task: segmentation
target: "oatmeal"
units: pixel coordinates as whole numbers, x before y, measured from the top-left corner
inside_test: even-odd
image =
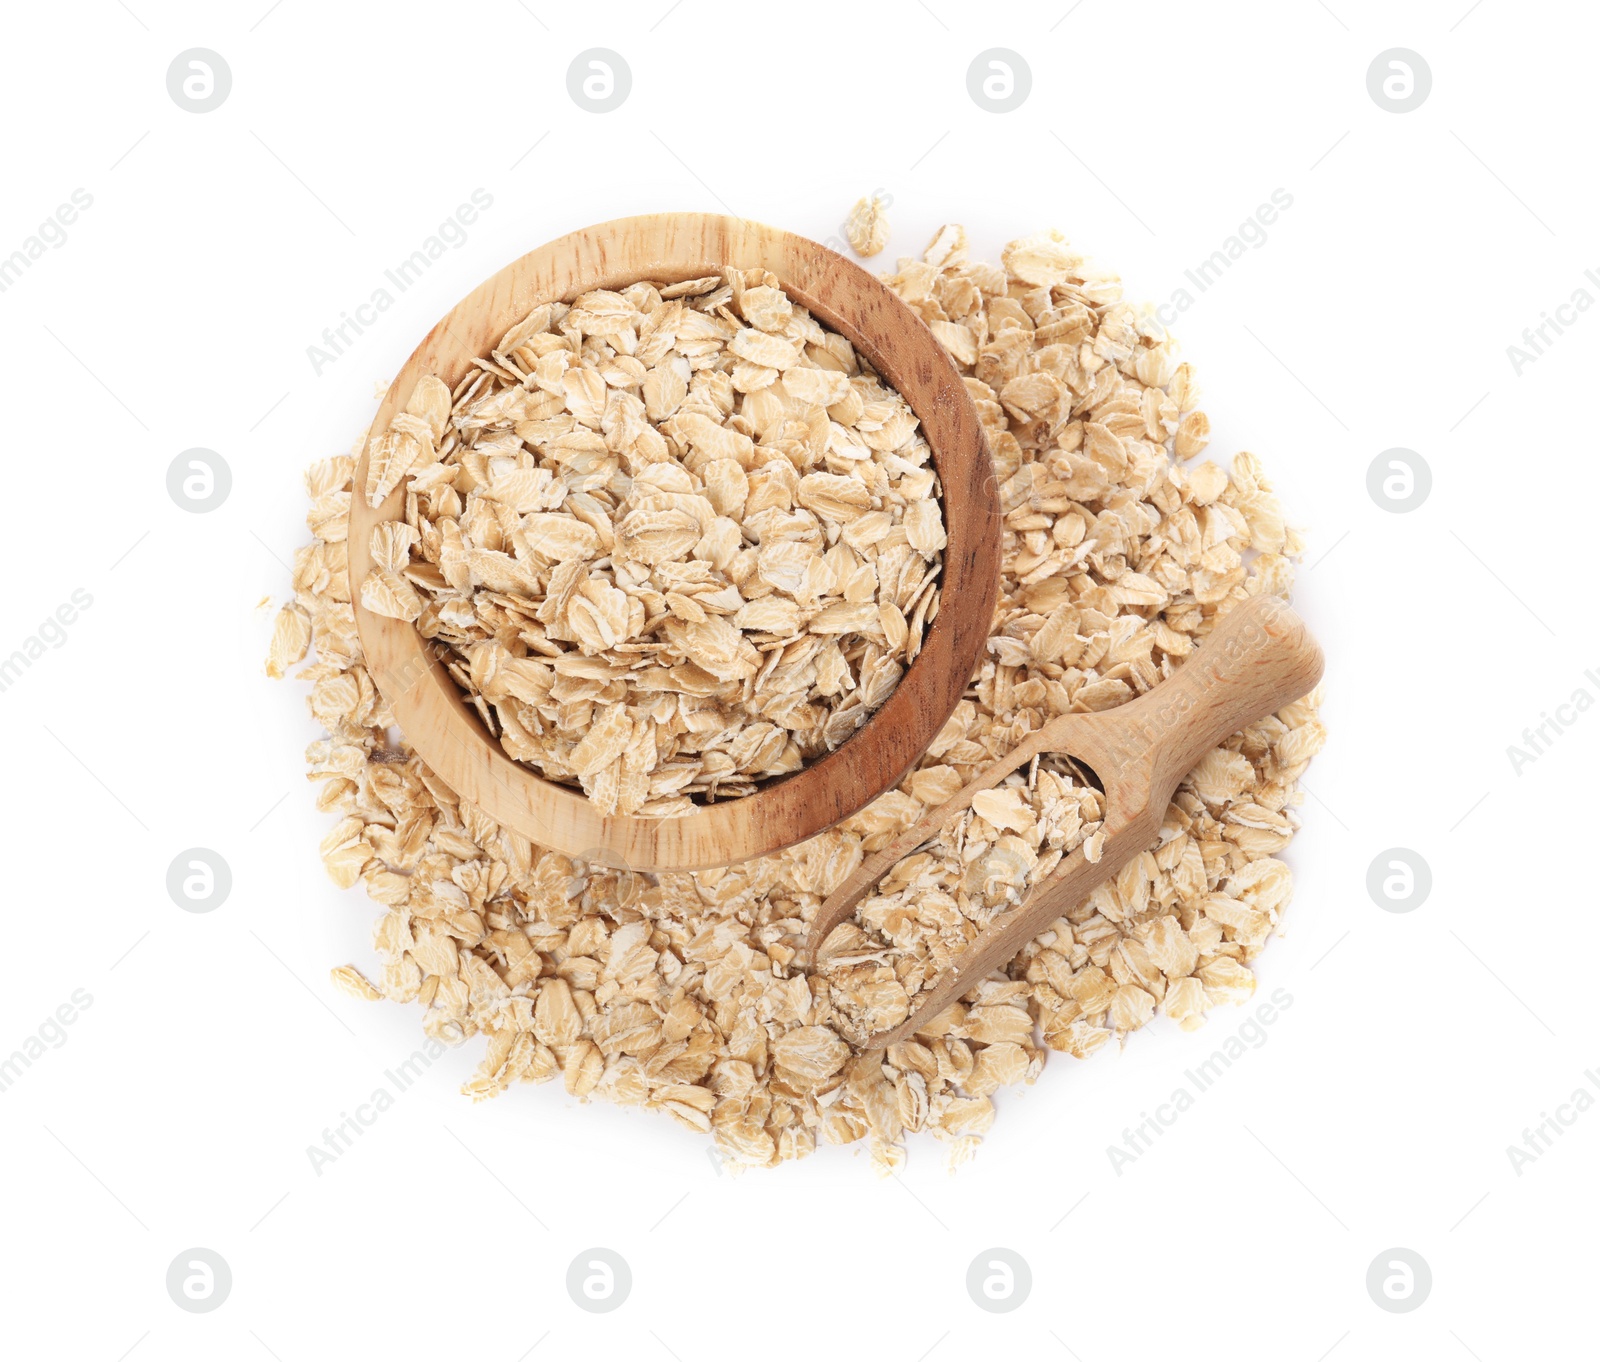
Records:
[[[964,233],[952,225],[888,279],[954,357],[983,421],[1001,487],[1004,533],[1000,596],[983,665],[916,770],[845,824],[778,854],[724,869],[656,876],[590,864],[534,845],[458,796],[387,730],[391,719],[363,664],[348,595],[343,508],[352,494],[352,458],[326,459],[307,473],[312,541],[295,556],[295,595],[274,628],[268,669],[281,674],[315,649],[298,676],[327,735],[308,750],[309,773],[331,825],[321,853],[336,885],[362,885],[377,907],[375,969],[341,966],[333,982],[351,996],[417,1004],[427,1034],[484,1048],[467,1093],[487,1099],[520,1082],[560,1082],[569,1094],[655,1110],[710,1139],[731,1167],[760,1166],[863,1140],[880,1172],[902,1165],[907,1135],[925,1131],[948,1144],[952,1164],[969,1158],[994,1120],[999,1090],[1038,1078],[1051,1052],[1082,1059],[1152,1023],[1200,1028],[1212,1009],[1252,995],[1252,963],[1283,922],[1293,887],[1282,853],[1295,833],[1299,778],[1324,741],[1315,693],[1236,734],[1206,756],[1178,789],[1156,842],[910,1040],[877,1054],[858,1050],[862,1037],[905,1016],[919,984],[1067,853],[1099,836],[1100,799],[1066,764],[1047,757],[984,796],[931,846],[900,863],[832,938],[815,972],[800,969],[799,952],[820,902],[860,861],[1059,712],[1109,709],[1147,691],[1181,665],[1223,612],[1252,594],[1288,595],[1300,547],[1254,454],[1195,464],[1210,434],[1193,375],[1160,325],[1053,231],[1009,243],[998,265],[969,258]],[[546,692],[518,666],[550,667],[555,679],[611,687],[627,612],[562,586],[562,638],[540,616],[562,561],[477,592],[471,554],[518,560],[513,540],[556,478],[535,446],[481,445],[504,420],[477,404],[537,404],[510,425],[556,420],[578,445],[557,469],[631,467],[602,443],[613,391],[648,407],[665,375],[646,386],[647,318],[675,301],[721,356],[748,319],[727,281],[710,280],[657,303],[647,285],[584,311],[635,318],[634,349],[611,346],[622,384],[591,389],[599,432],[566,406],[572,345],[539,341],[564,355],[561,401],[505,349],[450,400],[450,422],[428,465],[413,457],[414,511],[377,556],[384,582],[452,654],[462,682],[493,715],[537,709]],[[722,458],[755,482],[736,437],[784,444],[785,516],[807,510],[821,529],[816,583],[835,586],[829,555],[842,543],[912,624],[904,585],[933,565],[934,542],[907,523],[923,497],[899,495],[904,548],[894,575],[849,543],[851,519],[809,509],[798,491],[807,436],[789,424],[738,423],[750,394],[730,370],[684,386],[666,420],[696,409],[705,422],[672,459],[702,490],[642,494],[705,498],[717,519]],[[809,381],[849,414],[890,400],[826,341]],[[883,470],[874,497],[926,478],[925,462],[876,447],[857,419],[848,466]],[[687,639],[650,562],[648,591],[613,559],[605,584]],[[612,470],[567,497],[615,485],[614,504],[573,521],[618,535],[627,491]],[[716,723],[772,723],[721,699],[692,752],[704,772]],[[419,451],[443,404],[435,391],[412,414]],[[630,700],[623,769],[639,723],[661,725],[650,703]],[[857,630],[861,657],[887,657],[888,627]],[[561,750],[560,724],[539,731],[534,749]],[[531,617],[550,648],[518,647]],[[552,313],[524,336],[565,335]],[[782,306],[769,292],[753,309],[770,321]],[[818,648],[810,631],[775,648]]]
[[[665,285],[644,283],[536,308],[452,392],[429,374],[373,446],[365,492],[370,506],[404,486],[406,519],[375,526],[361,602],[370,611],[417,624],[506,752],[550,779],[581,787],[603,813],[669,816],[690,811],[695,799],[733,798],[838,747],[886,700],[917,653],[938,605],[944,530],[936,472],[914,414],[837,333],[825,329],[759,270]]]

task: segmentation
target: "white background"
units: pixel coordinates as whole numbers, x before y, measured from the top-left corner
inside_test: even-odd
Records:
[[[1587,314],[1518,377],[1505,350],[1600,267],[1592,148],[1596,19],[1576,5],[1315,3],[726,3],[222,4],[84,0],[8,13],[2,255],[82,187],[94,204],[0,299],[9,509],[0,653],[10,653],[78,587],[94,604],[0,699],[8,810],[0,1056],[81,988],[94,1003],[0,1100],[0,1322],[8,1357],[31,1358],[634,1357],[1045,1357],[1520,1358],[1589,1348],[1599,1114],[1588,1112],[1519,1176],[1506,1153],[1596,1067],[1592,777],[1600,716],[1590,713],[1518,776],[1505,749],[1600,666],[1590,624],[1595,452],[1590,393],[1600,316]],[[935,1143],[916,1139],[903,1177],[877,1182],[857,1148],[737,1179],[718,1174],[705,1142],[659,1117],[573,1102],[554,1083],[474,1107],[456,1093],[480,1047],[449,1055],[320,1177],[305,1153],[419,1043],[418,1012],[337,995],[328,968],[369,962],[370,903],[327,882],[301,750],[316,733],[297,686],[265,680],[260,661],[303,527],[302,466],[347,448],[413,344],[463,293],[525,250],[583,224],[650,209],[730,210],[824,239],[872,188],[894,196],[888,265],[957,219],[991,259],[1006,238],[1054,224],[1157,302],[1279,187],[1294,203],[1177,327],[1207,391],[1215,457],[1256,451],[1310,544],[1295,601],[1327,649],[1329,746],[1311,768],[1288,932],[1260,960],[1261,994],[1287,988],[1294,1002],[1249,1054],[1120,1175],[1105,1153],[1248,1015],[1222,1012],[1191,1036],[1163,1021],[1085,1064],[1055,1055],[1035,1088],[1000,1093],[1001,1116],[976,1161],[951,1177]],[[305,352],[478,187],[494,207],[343,356],[316,376]],[[582,1314],[565,1292],[567,1263],[596,1244],[628,1259],[634,1291],[614,1314]],[[226,857],[235,886],[216,913],[180,913],[164,889],[173,856],[198,844]],[[966,94],[967,65],[988,47],[1014,48],[1032,67],[1033,93],[1015,113],[985,113]],[[192,445],[220,451],[234,474],[226,505],[192,516],[167,497],[166,467]],[[963,1287],[969,1262],[998,1245],[1027,1259],[1033,1295],[1012,1314],[980,1312]],[[214,1314],[182,1313],[165,1292],[167,1264],[195,1245],[226,1258],[234,1288]],[[617,112],[589,114],[567,96],[567,64],[594,45],[626,57],[634,89]],[[1426,858],[1434,888],[1417,912],[1380,912],[1364,887],[1369,863],[1394,845]],[[1415,1313],[1386,1314],[1367,1295],[1367,1265],[1395,1245],[1427,1259],[1433,1294]],[[1434,473],[1427,503],[1395,516],[1367,496],[1366,468],[1390,446],[1419,451]],[[164,85],[174,55],[200,45],[227,58],[234,88],[214,113],[178,109]],[[1368,97],[1367,65],[1395,45],[1421,52],[1434,76],[1426,103],[1397,116]]]

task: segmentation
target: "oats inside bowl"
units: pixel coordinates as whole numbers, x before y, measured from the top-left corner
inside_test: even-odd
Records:
[[[822,326],[765,271],[735,271],[667,285],[644,282],[536,307],[452,391],[436,376],[425,377],[373,449],[365,494],[373,507],[403,485],[406,516],[373,529],[373,567],[359,593],[367,610],[416,623],[508,755],[560,783],[580,786],[604,813],[674,816],[705,800],[739,796],[838,747],[890,696],[937,611],[944,530],[936,471],[914,413],[839,334]]]

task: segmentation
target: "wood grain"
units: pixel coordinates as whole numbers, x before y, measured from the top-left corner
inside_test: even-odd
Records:
[[[542,779],[510,758],[482,725],[411,624],[374,614],[361,606],[359,587],[371,567],[370,532],[375,523],[404,517],[403,486],[373,510],[357,490],[348,520],[350,581],[356,621],[369,671],[414,750],[460,795],[538,844],[612,865],[651,870],[689,870],[733,863],[780,849],[824,831],[901,781],[942,727],[979,663],[993,615],[1000,570],[999,493],[976,411],[953,364],[926,326],[880,280],[816,242],[748,220],[704,214],[658,214],[612,221],[569,234],[528,253],[481,285],[430,331],[392,383],[371,429],[382,433],[423,374],[435,373],[453,388],[476,356],[487,355],[503,333],[539,304],[643,280],[673,282],[717,273],[725,266],[768,269],[822,323],[844,335],[883,378],[903,395],[920,422],[942,485],[948,544],[943,554],[940,612],[928,629],[921,652],[885,705],[836,751],[750,795],[670,820],[601,815],[581,792]],[[353,484],[364,488],[371,433]]]

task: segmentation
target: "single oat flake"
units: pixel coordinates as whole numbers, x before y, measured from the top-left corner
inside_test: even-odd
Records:
[[[1077,846],[1092,858],[1103,840],[1101,795],[1066,761],[1045,757],[1014,774],[887,875],[806,972],[797,954],[821,901],[862,859],[1058,713],[1108,709],[1142,694],[1180,666],[1222,613],[1252,594],[1288,595],[1301,545],[1254,454],[1196,463],[1209,435],[1193,374],[1162,327],[1054,231],[1010,242],[999,266],[970,258],[964,231],[949,225],[887,279],[950,352],[979,411],[996,465],[1004,521],[1002,582],[986,655],[961,703],[908,779],[845,823],[784,852],[724,869],[653,876],[539,849],[450,790],[399,738],[362,659],[349,598],[344,530],[354,459],[325,459],[306,474],[311,541],[295,555],[293,602],[274,628],[269,669],[293,665],[309,621],[312,659],[297,672],[325,734],[306,753],[329,829],[321,853],[336,885],[362,884],[376,906],[375,964],[333,971],[346,994],[418,1004],[429,1037],[481,1046],[482,1061],[463,1091],[484,1100],[519,1082],[558,1083],[572,1096],[649,1108],[712,1140],[727,1167],[769,1166],[826,1145],[864,1142],[878,1174],[901,1169],[911,1133],[944,1141],[952,1167],[971,1159],[996,1117],[1000,1090],[1037,1079],[1052,1051],[1080,1060],[1150,1024],[1201,1028],[1211,1010],[1252,996],[1252,962],[1285,920],[1300,777],[1323,742],[1316,692],[1232,737],[1201,760],[1170,802],[1159,840],[908,1042],[863,1054],[861,1038],[902,1018],[954,952]],[[410,477],[407,516],[374,545],[374,597],[416,615],[450,653],[458,679],[492,716],[557,706],[562,759],[578,780],[638,781],[668,711],[694,736],[692,770],[768,770],[798,730],[767,713],[769,729],[727,712],[721,688],[735,685],[746,709],[798,693],[800,672],[814,668],[818,688],[864,683],[837,641],[853,633],[881,650],[925,611],[934,529],[911,516],[926,461],[897,458],[912,436],[887,393],[845,361],[776,368],[801,343],[780,290],[716,279],[588,297],[508,338],[444,407],[436,392],[413,403],[371,491]],[[695,554],[719,516],[741,528],[764,509],[821,526],[822,541],[775,539],[753,551],[769,592],[711,583],[717,559],[752,551],[718,538]],[[658,626],[647,637],[684,659],[653,700],[628,690],[637,603]],[[822,454],[807,466],[811,422],[736,416],[780,379],[793,401],[828,413]],[[848,535],[878,513],[904,538],[893,580]],[[609,447],[619,421],[686,451],[633,465]],[[633,544],[625,570],[562,571],[567,564],[600,564],[603,536]],[[514,540],[547,532],[551,553],[521,556]],[[647,320],[675,301],[669,344]],[[742,677],[747,641],[761,657],[753,678]],[[549,647],[520,647],[534,622]],[[621,338],[602,362],[592,337]]]
[[[845,225],[846,236],[853,250],[860,256],[871,257],[880,253],[888,242],[889,228],[885,201],[875,194],[859,199],[848,214]]]

